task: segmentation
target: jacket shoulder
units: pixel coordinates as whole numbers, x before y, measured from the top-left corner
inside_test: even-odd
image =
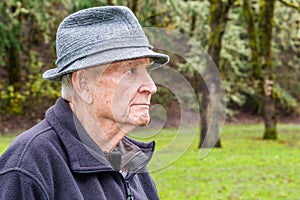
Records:
[[[0,192],[0,199],[20,200],[23,199],[37,199],[44,200],[49,199],[48,195],[45,189],[39,180],[35,179],[34,175],[31,174],[26,171],[23,170],[18,168],[15,168],[0,172],[0,185],[1,183]]]
[[[30,129],[21,134],[14,139],[8,148],[3,154],[0,158],[0,171],[11,168],[18,167],[22,168],[23,166],[25,169],[27,164],[30,169],[34,163],[38,163],[42,158],[48,158],[49,154],[53,153],[53,150],[59,151],[58,147],[60,143],[59,138],[53,128],[48,124],[45,119],[38,124]]]
[[[20,135],[14,140],[6,151],[0,158],[0,184],[4,184],[6,180],[7,189],[9,184],[13,184],[15,182],[20,182],[21,186],[27,184],[29,189],[38,191],[42,196],[46,194],[53,195],[53,189],[55,185],[54,180],[58,180],[60,175],[67,173],[69,168],[63,145],[59,137],[53,128],[48,124],[46,120],[43,121]],[[0,190],[0,196],[7,191],[3,189],[4,190]],[[12,190],[18,191],[18,188],[14,187]],[[26,186],[22,187],[22,189]]]

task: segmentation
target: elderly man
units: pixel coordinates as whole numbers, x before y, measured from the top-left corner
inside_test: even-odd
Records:
[[[150,120],[149,111],[151,95],[156,92],[156,87],[148,72],[149,68],[167,63],[170,58],[166,55],[153,52],[141,27],[134,15],[128,8],[119,6],[97,7],[79,11],[67,17],[60,25],[57,32],[56,46],[57,50],[57,68],[46,71],[43,77],[48,80],[62,81],[62,97],[57,100],[56,104],[47,110],[45,119],[35,126],[17,137],[5,153],[0,157],[0,199],[8,200],[13,199],[60,199],[107,199],[111,200],[124,199],[159,199],[155,185],[146,168],[154,149],[154,142],[144,143],[133,140],[125,136],[135,127],[147,125]]]

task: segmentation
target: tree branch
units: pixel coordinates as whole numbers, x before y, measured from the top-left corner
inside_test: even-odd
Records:
[[[287,6],[295,9],[299,12],[300,12],[300,5],[295,4],[297,3],[288,2],[284,0],[280,0],[278,1]]]

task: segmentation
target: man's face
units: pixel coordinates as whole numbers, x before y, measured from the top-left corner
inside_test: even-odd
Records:
[[[97,78],[94,95],[94,103],[97,120],[101,123],[102,120],[107,119],[114,121],[120,124],[124,124],[138,126],[144,126],[148,124],[150,120],[149,112],[151,95],[156,93],[157,88],[149,74],[148,71],[152,63],[151,58],[141,58],[113,63],[103,67],[106,67],[103,73]]]

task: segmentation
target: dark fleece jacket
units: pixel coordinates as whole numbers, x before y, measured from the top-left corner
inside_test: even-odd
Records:
[[[114,200],[133,199],[142,200],[147,199],[152,200],[159,199],[155,185],[151,177],[146,169],[146,165],[152,155],[154,148],[154,142],[150,143],[141,143],[125,137],[126,141],[136,149],[138,147],[140,152],[138,154],[148,155],[147,159],[137,165],[132,165],[129,173],[126,176],[112,167],[103,154],[97,154],[100,159],[95,157],[87,147],[79,138],[74,122],[73,114],[65,100],[59,98],[55,105],[48,109],[45,119],[35,126],[17,137],[12,143],[5,153],[0,158],[0,200],[19,200],[26,199],[31,200],[35,199],[42,200],[80,200],[87,199],[94,200]],[[133,157],[133,160],[140,160]],[[133,169],[132,166],[137,168]]]

